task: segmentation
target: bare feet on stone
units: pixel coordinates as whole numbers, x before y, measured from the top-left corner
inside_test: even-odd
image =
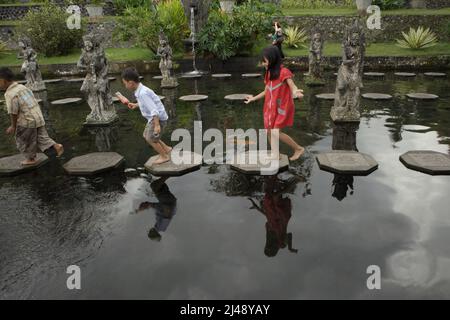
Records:
[[[23,166],[29,166],[37,164],[37,160],[35,159],[28,159],[21,162],[22,167]]]
[[[301,147],[295,151],[293,155],[288,159],[291,161],[295,161],[299,159],[304,153],[305,152],[305,148]]]
[[[165,163],[169,161],[170,161],[170,157],[166,155],[165,156],[161,156],[161,154],[153,163],[153,165],[157,165]]]
[[[58,158],[62,156],[64,152],[64,148],[62,144],[55,144],[54,147],[55,150]]]

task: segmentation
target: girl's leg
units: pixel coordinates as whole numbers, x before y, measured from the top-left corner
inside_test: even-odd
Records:
[[[271,146],[271,152],[269,156],[267,157],[270,159],[278,159],[280,158],[279,149],[279,130],[277,130],[267,129],[267,135],[269,142],[269,143]]]
[[[294,153],[289,159],[292,161],[294,161],[300,158],[303,154],[305,150],[302,146],[298,145],[290,136],[282,132],[280,132],[279,135],[279,139],[283,142],[290,146],[294,151]]]

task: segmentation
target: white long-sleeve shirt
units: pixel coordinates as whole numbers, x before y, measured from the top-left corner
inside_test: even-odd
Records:
[[[153,117],[158,116],[159,120],[164,121],[168,120],[168,115],[163,104],[158,96],[152,90],[140,83],[138,87],[135,92],[135,96],[137,100],[142,116],[147,119],[149,124],[153,119]]]

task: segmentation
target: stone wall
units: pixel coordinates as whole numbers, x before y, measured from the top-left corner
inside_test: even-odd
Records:
[[[0,20],[19,20],[23,18],[31,9],[35,11],[40,9],[41,5],[29,5],[25,6],[15,5],[9,6],[0,6]],[[109,1],[106,1],[103,7],[103,14],[108,16],[115,15],[115,9],[113,3]],[[82,16],[88,16],[86,8],[82,5],[80,5],[81,9]],[[63,8],[68,8],[64,3],[59,3],[57,4]]]
[[[401,37],[401,31],[408,31],[410,27],[416,28],[419,26],[430,27],[432,31],[436,33],[438,37],[441,41],[450,41],[450,17],[445,15],[421,15],[407,16],[382,16],[381,23],[381,30],[366,30],[366,36],[369,41],[378,42],[388,42]],[[346,27],[351,25],[354,17],[350,16],[306,16],[296,17],[288,16],[283,18],[287,25],[297,25],[306,30],[308,35],[313,27],[319,27],[323,30],[327,41],[341,41],[343,37]]]

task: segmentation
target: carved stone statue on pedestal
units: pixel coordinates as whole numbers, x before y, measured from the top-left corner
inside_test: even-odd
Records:
[[[37,60],[37,54],[31,46],[30,40],[26,38],[21,38],[19,41],[19,46],[21,50],[21,54],[19,55],[24,61],[21,68],[21,72],[25,74],[25,78],[27,82],[26,86],[33,91],[41,91],[46,90],[46,86],[42,79],[42,77],[39,66]]]
[[[322,33],[315,29],[312,33],[310,46],[309,51],[309,68],[308,77],[306,80],[306,85],[323,85],[324,81],[322,77],[323,70],[322,69],[322,62],[323,40]]]
[[[167,38],[162,31],[159,36],[159,42],[160,44],[157,51],[157,55],[161,58],[159,66],[161,73],[162,77],[161,88],[173,88],[178,86],[178,83],[176,77],[173,77],[172,72],[173,65],[172,60],[173,53]]]
[[[360,90],[363,86],[362,79],[365,50],[365,36],[362,28],[356,20],[353,26],[347,29],[343,43],[343,60],[338,72],[337,82],[334,105],[331,111],[331,117],[334,122],[343,122],[360,121]]]
[[[100,44],[100,35],[94,31],[83,37],[84,47],[80,58],[77,65],[79,69],[87,71],[81,90],[86,96],[87,101],[91,109],[91,113],[86,118],[86,125],[107,125],[118,119],[113,103],[108,78],[108,62],[104,50]]]

